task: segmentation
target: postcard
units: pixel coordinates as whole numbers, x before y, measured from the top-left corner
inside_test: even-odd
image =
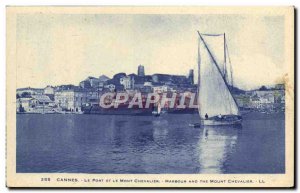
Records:
[[[7,187],[159,187],[163,188],[190,187],[294,187],[294,7],[187,7],[89,6],[61,6],[7,6],[7,120],[6,124],[7,142]]]

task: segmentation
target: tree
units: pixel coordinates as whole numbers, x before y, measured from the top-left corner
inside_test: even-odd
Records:
[[[27,98],[31,97],[31,93],[27,92],[23,92],[21,95],[22,98]]]
[[[265,86],[264,85],[260,87],[259,90],[262,91],[269,90],[265,87],[267,86]]]

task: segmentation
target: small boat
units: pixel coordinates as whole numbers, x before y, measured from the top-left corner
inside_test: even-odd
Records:
[[[76,111],[78,112],[74,112],[74,114],[84,114],[84,112],[82,111]]]
[[[230,92],[230,88],[233,88],[232,68],[231,65],[226,42],[225,34],[201,34],[198,32],[199,37],[198,42],[198,110],[200,118],[200,124],[213,126],[216,125],[232,125],[241,124],[242,118],[236,101]],[[198,126],[198,124],[190,124],[193,126]],[[228,68],[230,68],[230,73],[228,73]],[[216,43],[218,43],[216,47]]]
[[[204,125],[200,123],[190,123],[189,126],[192,127],[198,128],[202,126],[200,125]]]
[[[161,106],[159,101],[155,106],[153,112],[152,110],[152,115],[156,117],[160,116],[161,112]]]

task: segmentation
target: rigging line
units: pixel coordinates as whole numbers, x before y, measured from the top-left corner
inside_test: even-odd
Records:
[[[230,73],[231,79],[231,86],[233,87],[234,86],[233,83],[233,71],[230,57],[229,52],[228,46],[226,42],[225,46],[226,44],[226,50],[228,55],[228,59],[230,66],[229,64],[230,68],[230,72],[231,74]]]
[[[229,53],[229,49],[227,44],[226,42],[226,47],[228,56],[228,60],[230,65],[231,78],[232,90],[234,88],[233,81],[233,70],[230,57]],[[234,100],[238,108],[239,108],[237,102],[235,98],[233,97]]]
[[[224,55],[224,75],[225,79],[228,83],[229,85],[229,79],[227,69],[227,63],[226,58],[227,60],[226,55],[226,36],[224,32],[223,37],[224,35],[223,39],[223,43]],[[230,112],[232,115],[232,105],[230,102]],[[229,91],[232,92],[232,87],[228,87],[230,88]]]
[[[205,42],[199,31],[198,32],[198,33],[200,37],[200,38],[204,44],[204,45],[207,50],[213,61],[213,62],[217,68],[219,72],[220,73],[223,80],[229,92],[230,92],[229,86],[228,84],[222,75],[221,71],[213,56],[212,55]],[[232,95],[231,92],[230,94],[234,101],[238,109],[239,109],[238,106],[238,105],[235,99]]]

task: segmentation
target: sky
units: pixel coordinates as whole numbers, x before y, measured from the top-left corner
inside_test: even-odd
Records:
[[[271,85],[280,82],[285,73],[284,68],[285,63],[284,52],[284,16],[244,15],[179,15],[173,14],[169,15],[107,14],[19,14],[17,18],[17,87],[37,87],[42,88],[48,85],[73,84],[77,85],[88,76],[98,77],[103,74],[111,78],[115,74],[119,72],[132,73],[137,73],[137,68],[141,63],[145,68],[145,73],[149,75],[156,73],[164,73],[182,75],[187,75],[190,68],[194,69],[197,74],[197,43],[198,39],[197,30],[203,33],[226,33],[226,38],[233,70],[234,85],[244,89],[252,89],[264,85]]]

